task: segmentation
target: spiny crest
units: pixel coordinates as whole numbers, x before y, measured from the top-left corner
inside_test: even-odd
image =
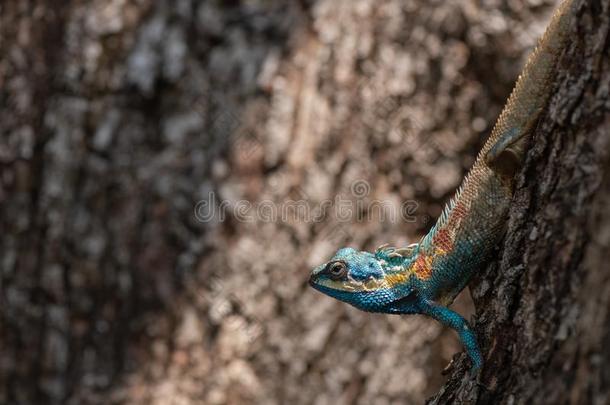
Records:
[[[452,211],[456,207],[457,202],[461,195],[465,185],[468,183],[470,174],[470,172],[457,190],[455,194],[445,206],[442,213],[435,224],[425,237],[422,239],[421,244],[424,246],[428,246],[431,242],[431,240],[438,229],[442,228],[447,222]]]
[[[467,180],[461,184],[453,197],[449,201],[444,208],[443,212],[435,225],[435,229],[437,226],[441,226],[446,223],[450,215],[462,193],[464,185]]]

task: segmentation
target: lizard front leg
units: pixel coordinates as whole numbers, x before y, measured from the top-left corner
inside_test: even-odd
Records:
[[[482,367],[483,359],[477,343],[476,335],[470,327],[468,323],[462,316],[448,308],[437,304],[428,300],[422,299],[419,303],[420,313],[427,315],[456,331],[472,362],[475,371]]]
[[[458,334],[460,340],[471,360],[475,371],[482,366],[483,360],[481,353],[478,346],[476,336],[466,320],[456,312],[444,306],[438,304],[421,296],[415,291],[410,294],[388,305],[384,312],[395,314],[421,314],[429,316],[443,324],[455,330]]]

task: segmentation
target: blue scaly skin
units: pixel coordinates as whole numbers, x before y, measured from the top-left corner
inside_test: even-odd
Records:
[[[559,7],[540,42],[530,57],[490,136],[454,198],[450,201],[436,224],[420,242],[400,249],[382,246],[373,253],[358,251],[349,247],[340,249],[330,261],[315,268],[310,275],[310,285],[321,292],[365,311],[392,314],[425,314],[456,331],[476,371],[483,365],[483,358],[474,332],[464,318],[447,307],[464,288],[477,270],[482,269],[489,260],[494,248],[503,235],[513,193],[515,177],[524,160],[527,142],[541,112],[545,107],[553,84],[556,62],[567,38],[573,0],[565,0]]]

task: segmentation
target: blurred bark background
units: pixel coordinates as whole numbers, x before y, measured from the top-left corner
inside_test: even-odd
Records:
[[[604,403],[609,394],[610,331],[608,255],[610,236],[608,161],[608,1],[591,1],[580,9],[577,40],[562,63],[559,90],[540,128],[520,186],[507,239],[498,260],[476,281],[477,323],[489,360],[479,385],[464,376],[467,363],[461,354],[450,377],[439,372],[461,348],[453,334],[427,318],[367,315],[316,293],[305,285],[309,270],[344,244],[369,250],[386,241],[400,246],[418,238],[430,227],[472,163],[530,51],[545,28],[556,1],[535,0],[441,1],[408,0],[226,1],[19,1],[0,3],[0,403],[240,404],[245,403],[420,403],[441,390],[434,400],[441,403],[457,400]],[[254,205],[302,201],[313,207],[337,197],[383,202],[396,209],[405,201],[414,203],[411,221],[345,220],[329,214],[318,221],[235,213],[245,200]],[[466,295],[455,304],[460,313],[474,313],[473,304]],[[208,219],[211,203],[217,214]]]

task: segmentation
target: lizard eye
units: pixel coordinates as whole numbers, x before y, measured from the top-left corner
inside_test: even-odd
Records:
[[[345,277],[347,274],[347,267],[345,263],[341,261],[334,261],[336,262],[332,262],[327,265],[327,271],[331,279],[336,281],[341,279]]]

